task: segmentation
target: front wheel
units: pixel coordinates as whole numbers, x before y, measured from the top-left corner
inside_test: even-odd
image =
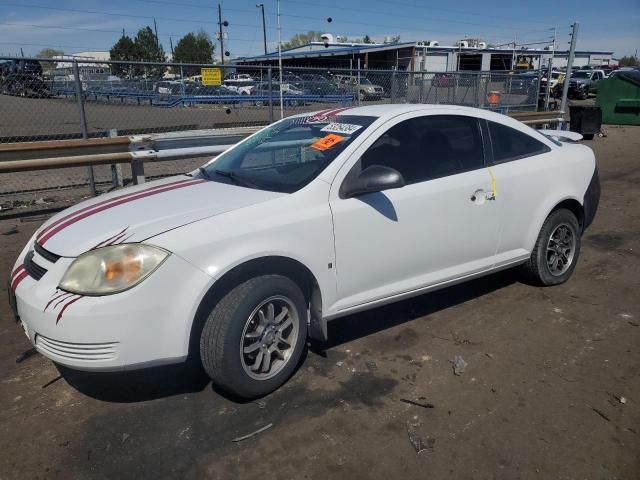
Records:
[[[558,209],[548,216],[543,225],[530,258],[524,266],[525,273],[532,283],[543,286],[557,285],[566,282],[574,271],[579,255],[581,243],[581,231],[579,223],[575,215],[567,209]]]
[[[305,297],[299,287],[289,278],[279,275],[264,275],[249,279],[234,288],[214,307],[204,326],[200,340],[200,350],[203,367],[217,386],[242,398],[254,398],[266,395],[284,384],[296,369],[305,347],[307,330]]]

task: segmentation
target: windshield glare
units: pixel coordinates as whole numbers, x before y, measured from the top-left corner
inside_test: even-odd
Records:
[[[211,180],[265,190],[287,193],[293,193],[306,185],[316,177],[378,117],[345,115],[329,117],[311,116],[290,118],[271,125],[219,156],[212,162],[204,166],[200,175]]]

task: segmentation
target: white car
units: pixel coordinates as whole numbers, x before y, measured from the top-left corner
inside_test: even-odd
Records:
[[[518,265],[541,286],[566,282],[577,264],[581,235],[594,219],[600,192],[594,153],[588,147],[544,135],[506,116],[473,108],[435,105],[381,105],[331,110],[288,117],[257,132],[191,174],[165,179],[97,197],[55,215],[38,230],[19,256],[11,277],[10,295],[18,317],[37,350],[54,361],[81,370],[113,370],[198,359],[217,385],[242,397],[260,397],[284,383],[298,365],[308,337],[325,340],[329,320]]]

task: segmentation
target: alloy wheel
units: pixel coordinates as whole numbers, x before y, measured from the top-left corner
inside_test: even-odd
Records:
[[[550,273],[555,276],[559,276],[565,273],[570,267],[574,259],[576,247],[576,234],[571,225],[565,223],[561,223],[552,231],[547,244],[546,256],[548,268]]]
[[[266,380],[278,374],[288,362],[295,348],[298,336],[300,318],[292,300],[284,296],[273,296],[264,300],[253,310],[244,327],[240,345],[240,355],[244,371],[252,378],[259,380]]]

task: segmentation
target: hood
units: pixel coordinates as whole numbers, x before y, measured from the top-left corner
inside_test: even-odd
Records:
[[[75,257],[93,248],[126,242],[139,242],[162,233],[202,219],[280,197],[287,194],[253,189],[186,176],[177,176],[120,190],[85,201],[54,216],[41,227],[35,239],[45,249],[60,256]]]

